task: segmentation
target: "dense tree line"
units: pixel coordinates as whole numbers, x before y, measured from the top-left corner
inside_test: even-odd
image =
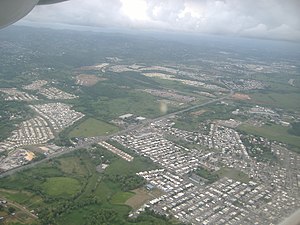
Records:
[[[293,135],[300,136],[300,122],[293,122],[295,123],[291,123],[291,127],[288,131],[289,133]]]
[[[197,168],[197,169],[192,172],[199,176],[209,181],[208,182],[208,183],[212,183],[218,180],[219,178],[220,177],[216,174],[204,168],[200,167]]]
[[[106,174],[104,178],[104,179],[112,181],[114,183],[118,184],[121,188],[122,191],[129,191],[137,188],[140,187],[145,184],[145,180],[141,177],[136,175],[118,175],[120,174],[114,175],[108,175]]]

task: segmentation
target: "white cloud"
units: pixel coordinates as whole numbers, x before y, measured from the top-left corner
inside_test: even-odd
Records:
[[[237,35],[262,38],[266,38],[290,40],[300,41],[299,33],[300,31],[300,15],[298,11],[300,8],[300,1],[296,0],[199,0],[98,0],[70,0],[69,2],[53,5],[36,7],[26,20],[44,22],[56,22],[83,25],[98,26],[129,27],[168,29],[219,34]]]

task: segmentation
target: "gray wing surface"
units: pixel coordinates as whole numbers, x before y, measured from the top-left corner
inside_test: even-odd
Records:
[[[67,0],[0,0],[0,29],[4,27],[14,23],[26,16],[37,4],[43,5],[48,4],[52,4],[62,2]]]
[[[69,0],[40,0],[38,4],[39,5],[53,4],[61,2],[67,1]]]

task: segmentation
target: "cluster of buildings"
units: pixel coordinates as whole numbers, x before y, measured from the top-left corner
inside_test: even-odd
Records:
[[[240,136],[238,132],[233,129],[212,123],[210,128],[209,137],[210,135],[209,147],[212,148],[219,149],[224,153],[234,154],[238,155],[242,155],[247,158],[249,157],[245,147],[240,138]]]
[[[182,82],[184,84],[197,87],[201,87],[206,89],[222,92],[226,92],[229,90],[227,89],[226,89],[220,86],[213,84],[207,83],[200,81],[187,80],[181,79],[175,79],[178,81]]]
[[[111,121],[113,123],[121,127],[127,127],[131,125],[138,124],[146,120],[147,118],[140,116],[139,116],[129,113],[122,115],[118,117],[118,118]]]
[[[19,125],[19,129],[13,131],[11,135],[8,139],[8,141],[13,142],[15,143],[15,147],[17,147],[29,145],[34,145],[44,143],[54,138],[54,135],[49,126],[48,122],[43,118],[39,116],[34,118],[33,118],[23,122]]]
[[[27,150],[21,149],[21,147],[38,145],[45,144],[50,140],[54,138],[56,133],[71,125],[75,122],[80,119],[84,116],[83,114],[72,110],[70,106],[62,103],[48,103],[50,104],[34,105],[30,106],[40,115],[28,120],[23,122],[19,125],[18,129],[13,131],[10,137],[7,138],[4,142],[0,142],[0,153],[4,153],[0,158],[0,170],[4,171],[7,170],[24,165],[31,161],[35,157],[30,157],[30,154],[34,154]],[[58,146],[45,147],[45,146],[36,151],[42,152],[45,155],[51,154],[59,150]]]
[[[270,217],[260,212],[269,211],[265,208],[271,207],[271,203],[273,187],[257,183],[252,181],[245,183],[231,179],[223,178],[207,186],[200,186],[194,183],[189,179],[185,177],[179,176],[164,169],[158,169],[150,171],[144,171],[137,174],[143,177],[150,184],[154,187],[161,189],[165,194],[146,203],[141,209],[149,208],[159,214],[169,216],[173,216],[183,222],[190,224],[209,224],[213,225],[218,224],[270,224],[278,222],[279,216]],[[136,216],[143,210],[139,210],[132,213],[131,216]],[[283,192],[284,199],[291,200]],[[296,201],[289,203],[295,207]],[[282,215],[287,216],[284,212]]]
[[[126,153],[112,145],[104,141],[100,142],[98,144],[108,150],[117,155],[125,160],[129,162],[133,160],[135,158],[130,155]]]
[[[135,72],[143,72],[158,71],[164,73],[172,74],[176,75],[178,71],[179,70],[170,67],[162,66],[147,66],[135,64],[129,65],[124,65],[121,64],[117,65],[113,65],[109,67],[109,70],[113,72],[119,73],[124,72],[134,71]]]
[[[38,80],[28,85],[23,86],[24,91],[25,90],[34,91],[38,91],[38,93],[45,96],[46,98],[54,100],[59,100],[57,99],[65,100],[78,98],[78,96],[66,92],[54,87],[43,87],[49,82],[45,80]],[[2,92],[6,95],[4,99],[7,101],[32,101],[39,100],[37,96],[19,90],[15,88],[0,88],[0,92]]]
[[[37,80],[28,85],[23,86],[23,89],[27,90],[31,90],[36,91],[34,90],[39,90],[45,85],[49,82],[45,80]]]
[[[146,67],[143,67],[139,68],[139,71],[156,71],[165,72],[169,74],[174,74],[175,76],[178,72],[178,69],[172,68],[173,67],[161,66],[150,66]]]
[[[58,89],[59,88],[52,87],[48,87],[50,88],[43,88],[39,90],[39,93],[43,95],[49,99],[50,99],[59,100],[57,99],[63,100],[74,99],[78,97],[79,96],[74,95]]]
[[[287,150],[284,145],[259,138],[251,140],[254,147],[260,146],[264,143],[272,147],[271,151],[278,156],[279,162],[261,162],[249,155],[240,134],[233,128],[239,123],[232,120],[203,123],[203,128],[194,132],[181,130],[172,126],[175,124],[170,120],[165,119],[151,123],[146,127],[123,135],[115,136],[112,139],[142,155],[150,158],[162,168],[160,169],[140,172],[136,175],[142,176],[151,187],[157,188],[164,192],[165,194],[146,203],[138,210],[134,211],[129,215],[132,217],[136,216],[146,208],[149,208],[160,215],[173,216],[184,223],[199,224],[276,224],[300,206],[299,196],[300,188],[299,162],[300,156]],[[210,184],[193,180],[194,170],[200,167],[204,168],[213,173],[218,173],[222,167],[231,168],[247,178],[229,178],[225,176]],[[185,148],[179,142],[195,144],[203,147],[197,149]],[[167,140],[167,136],[173,136],[175,141]],[[198,140],[205,139],[205,145]]]
[[[37,80],[31,83],[31,84],[23,86],[23,89],[28,90],[34,91],[38,91],[38,93],[44,96],[49,99],[56,100],[60,99],[63,100],[73,99],[78,97],[78,96],[68,93],[59,89],[55,87],[44,87],[47,83],[48,85],[48,81],[44,80]]]
[[[162,196],[149,202],[148,206],[157,213],[164,215],[171,215],[183,222],[194,224],[209,224],[213,225],[218,224],[265,224],[266,219],[257,214],[260,205],[270,197],[268,188],[253,182],[247,184],[227,178],[223,178],[218,181],[205,187],[200,187],[188,182],[181,183],[180,187],[176,188]]]
[[[192,96],[188,96],[179,94],[172,90],[166,91],[167,90],[150,89],[144,89],[143,91],[157,97],[166,98],[180,102],[187,103],[192,102],[196,100],[196,98]]]
[[[145,76],[150,77],[156,77],[162,79],[177,81],[186,85],[194,86],[195,87],[199,87],[210,90],[222,92],[227,92],[228,89],[215,84],[210,81],[217,81],[217,77],[212,74],[208,75],[204,74],[200,74],[199,71],[192,68],[181,68],[165,66],[149,66],[135,65],[137,64],[131,65],[125,65],[119,64],[121,65],[113,65],[109,67],[110,71],[118,73],[127,72],[138,72]],[[185,79],[190,78],[192,79]]]
[[[144,156],[149,157],[153,161],[161,165],[166,168],[170,171],[174,171],[178,174],[183,175],[198,167],[198,160],[194,154],[194,151],[175,144],[170,141],[165,139],[158,134],[150,133],[143,133],[135,135],[131,134],[117,136],[113,137],[113,141],[114,140]]]
[[[15,88],[0,88],[0,92],[2,92],[6,94],[5,98],[3,98],[7,101],[31,101],[38,100],[38,97],[31,94],[25,93],[27,92],[20,91]]]
[[[6,140],[2,142],[0,142],[0,153],[8,152],[9,151],[13,149],[14,149],[15,143],[7,140]]]
[[[69,126],[73,124],[77,121],[84,117],[84,114],[83,114],[74,110],[70,108],[72,107],[68,105],[63,103],[49,103],[47,104],[31,105],[31,108],[35,110],[39,115],[46,119],[54,130],[56,132],[60,131]]]
[[[274,110],[269,108],[256,105],[256,106],[249,108],[246,107],[241,109],[236,109],[236,110],[232,112],[232,114],[237,115],[241,115],[249,117],[248,122],[246,122],[252,126],[256,126],[259,127],[265,124],[266,122],[271,123],[277,124],[283,126],[288,126],[290,125],[290,121],[297,121],[297,116],[299,120],[299,116],[295,114],[291,113],[287,114],[283,113],[282,110],[278,109]]]
[[[17,149],[10,152],[9,152],[8,156],[0,156],[0,172],[15,168],[26,164],[31,161],[35,158],[35,154],[33,152],[23,149]]]
[[[242,91],[253,90],[265,89],[266,86],[261,81],[253,80],[248,80],[240,79],[238,80],[222,80],[222,81],[229,89]]]
[[[255,107],[250,108],[248,112],[250,114],[255,114],[264,115],[268,116],[279,117],[279,114],[274,111],[274,110],[264,107],[259,106],[255,106]]]

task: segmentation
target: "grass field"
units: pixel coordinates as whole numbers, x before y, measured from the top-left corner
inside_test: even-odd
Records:
[[[271,140],[273,140],[285,143],[293,146],[297,148],[290,148],[293,150],[298,150],[300,153],[300,137],[298,136],[292,135],[288,133],[288,127],[284,127],[279,125],[270,125],[272,126],[265,125],[261,127],[255,127],[250,125],[246,125],[244,124],[240,126],[237,128],[248,133],[265,137]]]
[[[130,198],[136,194],[129,192],[118,192],[112,197],[111,202],[113,204],[123,204]]]
[[[288,110],[300,110],[300,106],[299,101],[300,103],[300,97],[299,93],[280,93],[272,92],[269,92],[265,93],[255,93],[250,95],[251,99],[252,102],[260,104],[267,106],[278,108],[282,108]]]
[[[118,179],[125,179],[126,183],[131,179],[131,184],[135,182],[135,173],[156,167],[149,159],[138,156],[130,163],[101,148],[86,150],[79,150],[42,164],[34,168],[23,171],[12,176],[0,179],[0,196],[23,205],[29,210],[35,210],[39,215],[38,224],[45,224],[71,225],[94,224],[120,224],[124,225],[171,224],[174,223],[148,214],[143,215],[143,221],[137,221],[133,222],[128,220],[128,214],[132,208],[125,202],[135,196],[135,192],[127,191],[122,190],[123,185]],[[109,167],[102,173],[96,172],[96,166],[103,161],[109,162]],[[19,224],[27,224],[25,219],[19,220]]]
[[[80,189],[80,185],[79,181],[73,178],[65,177],[50,177],[52,178],[47,178],[46,182],[42,184],[42,187],[48,195],[53,196],[66,196],[66,195],[70,196],[76,194]]]
[[[101,100],[94,104],[93,104],[99,114],[105,114],[109,115],[112,119],[116,118],[124,114],[131,113],[139,116],[143,116],[147,118],[154,118],[164,114],[160,110],[160,103],[157,97],[154,97],[149,94],[145,93],[135,92],[129,92],[128,95],[121,98],[116,98],[108,100],[110,101],[105,100]],[[168,107],[170,111],[174,110],[174,107]]]
[[[117,127],[102,121],[91,118],[89,118],[77,126],[69,133],[69,137],[91,137],[95,136],[108,135],[117,132],[119,129]]]
[[[216,173],[220,178],[225,177],[236,180],[241,182],[248,183],[250,179],[249,178],[247,174],[243,173],[243,172],[236,169],[232,168],[223,167],[218,171]]]
[[[61,170],[63,172],[67,174],[74,174],[74,173],[80,176],[83,176],[87,174],[86,168],[83,167],[80,163],[81,163],[79,158],[75,158],[71,157],[73,158],[67,158],[59,159],[60,164],[59,167]]]

